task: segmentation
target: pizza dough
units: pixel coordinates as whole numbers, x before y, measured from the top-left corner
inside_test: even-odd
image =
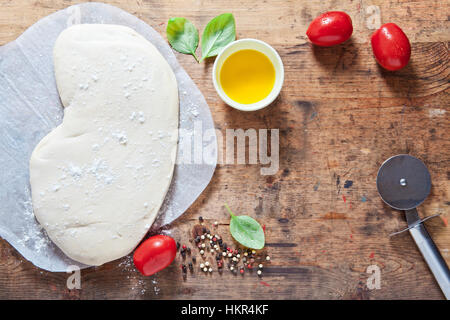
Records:
[[[63,122],[40,141],[33,152],[30,161],[30,177],[34,214],[51,239],[67,256],[79,262],[90,265],[100,265],[127,255],[133,250],[145,235],[156,217],[171,182],[177,150],[179,102],[176,78],[167,62],[153,45],[130,28],[116,25],[83,24],[70,27],[60,34],[54,48],[54,61],[56,81],[62,102],[65,108]]]

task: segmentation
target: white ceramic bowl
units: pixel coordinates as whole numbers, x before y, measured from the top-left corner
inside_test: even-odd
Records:
[[[284,69],[282,61],[276,50],[266,43],[262,41],[254,39],[241,39],[228,44],[220,53],[217,57],[214,64],[212,77],[215,89],[220,97],[225,103],[234,108],[243,111],[253,111],[261,109],[272,103],[280,93],[284,79]],[[255,103],[249,104],[241,104],[229,98],[221,87],[220,80],[220,72],[224,62],[230,55],[238,51],[247,49],[252,49],[260,52],[267,56],[273,64],[275,71],[275,82],[272,90],[267,97]]]

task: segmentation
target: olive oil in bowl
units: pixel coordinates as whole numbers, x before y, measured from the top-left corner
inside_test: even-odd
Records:
[[[275,49],[265,42],[255,39],[241,39],[228,44],[219,54],[214,63],[212,74],[212,78],[215,89],[220,97],[225,103],[234,108],[243,111],[254,111],[259,110],[269,105],[274,101],[281,91],[284,80],[284,69],[282,61]]]
[[[220,85],[227,96],[231,99],[241,104],[252,104],[262,100],[268,96],[274,87],[275,79],[275,69],[269,58],[264,54],[256,50],[250,49],[244,49],[233,53],[225,60],[220,71]]]

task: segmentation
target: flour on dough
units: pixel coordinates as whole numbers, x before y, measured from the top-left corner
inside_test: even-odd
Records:
[[[116,25],[74,25],[63,31],[57,39],[54,49],[54,61],[56,82],[64,108],[64,121],[40,141],[33,152],[30,161],[30,179],[34,212],[37,219],[52,240],[67,256],[79,262],[90,265],[100,265],[129,254],[143,238],[154,221],[171,182],[177,150],[179,102],[176,78],[167,62],[153,45],[130,28]]]

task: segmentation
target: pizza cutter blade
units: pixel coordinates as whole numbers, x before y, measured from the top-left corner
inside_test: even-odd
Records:
[[[426,198],[429,194],[431,189],[431,180],[429,172],[424,163],[420,160],[412,156],[405,154],[401,154],[392,157],[386,160],[379,169],[376,182],[378,191],[383,201],[392,208],[405,211],[406,218],[408,225],[408,229],[410,233],[447,299],[450,299],[450,272],[446,263],[435,244],[431,238],[418,214],[416,207],[420,205]]]

